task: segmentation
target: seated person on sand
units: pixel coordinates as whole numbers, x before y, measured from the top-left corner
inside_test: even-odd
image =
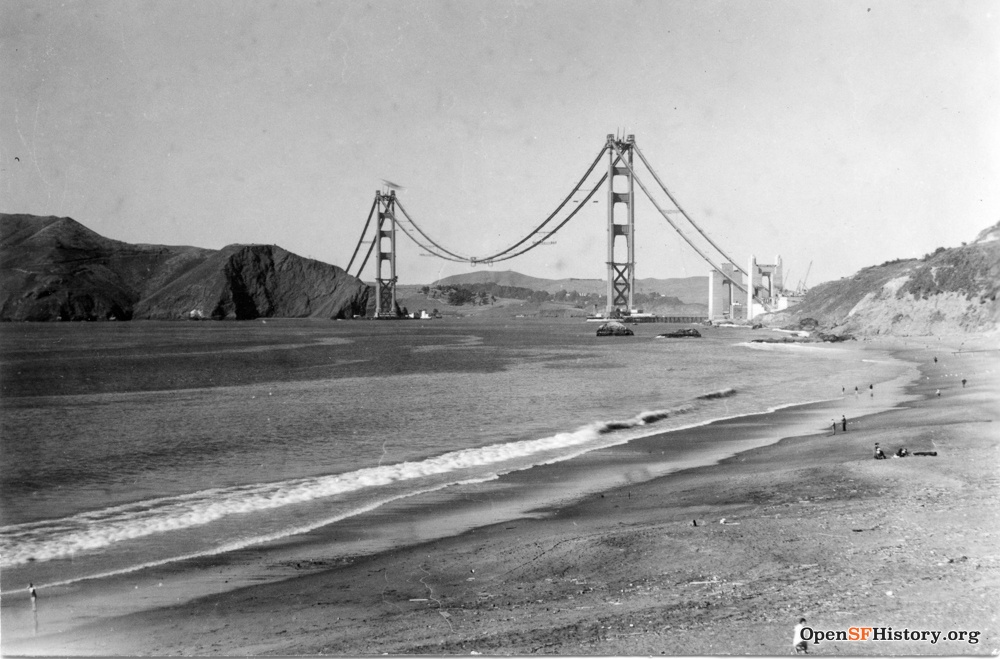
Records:
[[[874,450],[874,459],[878,460],[887,459],[883,452],[878,443],[876,443]]]
[[[909,454],[908,450],[904,447],[900,447],[897,451],[896,450],[895,457],[903,458],[901,457],[907,457]]]

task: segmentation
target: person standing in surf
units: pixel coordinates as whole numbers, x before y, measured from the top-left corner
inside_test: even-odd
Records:
[[[806,620],[805,618],[800,618],[798,624],[795,625],[793,633],[793,648],[795,653],[808,653],[808,643],[803,637],[803,631],[805,626]]]

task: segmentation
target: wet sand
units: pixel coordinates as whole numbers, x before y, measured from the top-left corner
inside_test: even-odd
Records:
[[[198,584],[231,577],[254,582],[239,570],[241,556],[169,568],[162,588],[146,574],[110,580],[60,596],[78,622],[93,610],[95,619],[62,632],[40,592],[37,636],[7,633],[31,626],[30,603],[5,602],[3,654],[248,655],[361,654],[787,654],[795,621],[803,615],[816,630],[846,630],[851,626],[891,627],[895,630],[980,631],[977,641],[823,642],[811,651],[840,654],[995,654],[1000,646],[1000,559],[996,550],[1000,524],[1000,425],[1000,353],[994,351],[956,355],[937,339],[896,346],[904,357],[921,365],[921,377],[909,388],[912,400],[888,412],[850,418],[848,433],[801,434],[852,405],[852,391],[844,401],[731,420],[685,431],[688,440],[730,441],[735,435],[788,436],[780,442],[743,451],[713,466],[697,467],[633,484],[600,480],[600,465],[653,463],[660,436],[639,440],[619,449],[510,476],[510,501],[520,501],[525,490],[545,485],[550,498],[562,482],[588,472],[596,478],[595,491],[582,501],[404,548],[324,561],[323,547],[338,540],[328,531],[297,539],[273,551],[267,580],[288,575],[285,580],[189,599]],[[481,501],[448,509],[470,527],[491,521]],[[871,460],[874,441],[888,450],[937,451],[937,456]],[[136,607],[125,598],[144,596],[156,587],[157,608],[117,616]],[[409,503],[384,511],[383,520],[405,521]],[[431,497],[418,505],[434,508]]]

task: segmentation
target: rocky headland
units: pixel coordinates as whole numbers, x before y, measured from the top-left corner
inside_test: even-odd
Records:
[[[247,319],[280,317],[348,318],[364,314],[374,299],[367,285],[336,266],[299,256],[273,245],[232,245],[216,250],[195,247],[131,244],[101,236],[71,218],[0,214],[0,321],[175,319]]]

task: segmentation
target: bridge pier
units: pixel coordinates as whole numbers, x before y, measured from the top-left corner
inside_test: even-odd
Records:
[[[775,256],[775,262],[770,264],[759,263],[754,255],[749,258],[748,271],[749,279],[747,289],[747,318],[751,319],[760,314],[783,309],[787,307],[787,301],[782,302],[781,295],[783,288],[782,260],[780,256]]]
[[[734,281],[738,287],[744,284],[742,274],[733,263],[724,263],[720,265],[721,273],[713,268],[709,273],[709,284],[708,319],[713,320],[740,320],[745,318],[746,309],[738,299],[738,295],[734,288]]]
[[[632,171],[634,135],[629,135],[624,141],[616,140],[615,135],[607,134],[609,158],[608,185],[608,271],[606,317],[622,312],[628,313],[634,309],[634,193],[634,181]],[[625,261],[616,261],[615,244],[618,237],[624,237],[627,251]],[[625,177],[627,181],[627,190],[623,192],[615,192],[615,177]],[[616,222],[615,204],[624,204],[624,222]],[[614,144],[618,147],[629,166],[618,165],[620,158],[615,154]]]

